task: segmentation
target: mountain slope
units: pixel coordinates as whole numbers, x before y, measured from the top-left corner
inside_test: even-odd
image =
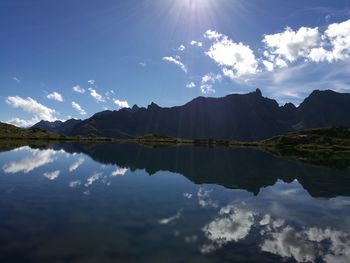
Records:
[[[42,122],[39,127],[62,134],[67,135],[103,136],[117,138],[126,138],[140,136],[149,133],[188,139],[210,138],[232,140],[249,141],[266,139],[290,131],[303,129],[338,125],[350,127],[350,94],[344,94],[331,91],[314,91],[297,107],[290,103],[280,107],[276,101],[262,96],[261,92],[258,88],[256,91],[246,94],[234,94],[219,98],[211,98],[199,97],[181,106],[164,108],[152,103],[146,108],[140,108],[135,106],[131,109],[122,109],[118,111],[105,111],[97,113],[88,119],[69,124],[62,123],[57,126]]]
[[[48,131],[57,133],[63,135],[70,135],[71,132],[74,126],[81,122],[83,120],[70,119],[64,122],[60,121],[56,121],[52,122],[42,120],[31,127],[36,128],[43,129]]]

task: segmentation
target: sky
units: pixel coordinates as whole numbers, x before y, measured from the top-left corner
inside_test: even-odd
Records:
[[[0,121],[26,127],[42,120],[66,120],[72,118],[85,119],[100,111],[131,107],[135,104],[145,107],[153,102],[163,107],[182,105],[198,96],[219,97],[234,93],[247,93],[259,88],[264,96],[275,99],[281,105],[289,101],[297,105],[315,89],[323,90],[330,89],[339,92],[350,92],[350,0],[189,0],[103,0],[64,0],[58,1],[36,0],[0,0]]]

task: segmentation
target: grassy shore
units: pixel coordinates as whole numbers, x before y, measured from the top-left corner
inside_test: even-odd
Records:
[[[189,140],[149,134],[137,138],[132,140],[140,144],[151,147],[173,146],[182,145],[191,145],[209,147],[248,147],[255,148],[269,152],[277,156],[300,162],[322,166],[344,169],[350,168],[350,129],[339,127],[312,129],[287,133],[283,135],[277,136],[267,140],[252,142],[247,142],[224,140],[207,139]]]
[[[153,134],[149,134],[131,139],[116,139],[100,137],[88,136],[83,137],[79,136],[63,136],[39,129],[25,129],[16,127],[8,124],[0,123],[0,151],[4,151],[26,145],[40,147],[50,144],[69,141],[86,142],[115,142],[124,143],[128,142],[137,143],[149,147],[166,147],[188,145],[208,147],[248,147],[257,148],[271,153],[277,156],[301,162],[334,167],[346,168],[350,168],[350,128],[337,127],[314,129],[292,132],[277,136],[267,140],[252,142],[247,142],[227,140],[203,139],[195,139],[195,140],[176,138]]]

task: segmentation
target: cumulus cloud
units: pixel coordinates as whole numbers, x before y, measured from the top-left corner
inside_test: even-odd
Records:
[[[283,32],[264,36],[263,41],[267,51],[263,53],[269,63],[273,63],[273,67],[286,67],[288,62],[292,62],[296,61],[299,57],[307,57],[309,54],[311,49],[318,46],[320,42],[321,37],[319,31],[317,27],[314,28],[302,27],[296,31],[292,30],[289,26]],[[268,70],[271,70],[271,64],[265,62],[264,64]]]
[[[50,180],[54,180],[54,179],[58,178],[59,174],[60,176],[60,172],[61,171],[57,170],[52,172],[47,172],[43,174],[43,176]]]
[[[83,110],[79,104],[73,101],[71,104],[74,109],[78,111],[80,115],[86,115],[86,111],[84,109]]]
[[[187,66],[183,63],[177,58],[176,58],[169,56],[167,57],[163,57],[162,60],[165,61],[172,63],[176,65],[182,70],[186,73],[187,73]]]
[[[297,61],[299,59],[303,59],[307,61],[319,63],[320,62],[331,62],[344,60],[350,57],[350,19],[339,23],[334,23],[329,25],[322,35],[317,27],[315,28],[302,27],[296,31],[295,31],[288,27],[283,32],[264,36],[263,41],[266,47],[264,54],[266,59],[263,62],[269,72],[274,68],[287,67],[289,63]],[[273,68],[270,64],[265,62],[266,61],[273,63]]]
[[[205,35],[209,39],[214,39],[214,42],[206,53],[213,60],[221,67],[224,72],[231,72],[225,75],[233,78],[237,78],[246,75],[253,74],[257,73],[258,69],[258,62],[254,54],[253,50],[251,50],[249,46],[245,45],[242,43],[236,43],[234,42],[226,36],[213,31],[208,30]]]
[[[75,85],[77,86],[73,86],[72,89],[74,91],[78,93],[82,93],[81,94],[85,93],[85,89],[81,87],[79,86],[81,85]]]
[[[317,62],[321,62],[325,61],[329,62],[338,61],[346,59],[350,57],[350,19],[340,23],[336,23],[330,24],[322,37],[323,41],[323,46],[315,48],[310,51],[308,58],[313,61]],[[328,49],[322,47],[325,46],[330,48]]]
[[[89,80],[87,81],[90,85],[94,85],[95,84],[95,80]]]
[[[191,88],[189,89],[194,88],[196,87],[196,84],[193,82],[190,82],[186,84],[186,88]]]
[[[130,107],[127,101],[125,99],[124,101],[116,99],[113,99],[113,103],[118,106],[119,109],[124,108],[130,108]]]
[[[57,101],[62,102],[63,102],[63,98],[61,94],[57,92],[53,92],[47,95],[47,97],[48,99]]]
[[[90,91],[90,95],[99,103],[100,102],[105,102],[105,100],[102,95],[101,95],[98,93],[97,92],[95,89],[91,88],[87,89]]]
[[[56,120],[55,113],[56,115],[56,111],[41,104],[35,100],[30,97],[27,97],[26,99],[19,96],[10,96],[6,98],[6,103],[12,107],[21,109],[28,113],[32,114],[35,116],[33,118],[37,120],[43,120],[52,121]]]
[[[187,48],[183,45],[180,45],[177,49],[179,51],[183,51]]]
[[[192,46],[202,47],[203,43],[202,45],[202,42],[193,40],[190,42],[191,47]]]

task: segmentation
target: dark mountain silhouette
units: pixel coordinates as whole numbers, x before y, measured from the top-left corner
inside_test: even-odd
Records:
[[[82,121],[83,120],[70,119],[64,122],[60,121],[48,122],[50,121],[43,121],[43,120],[37,123],[32,127],[36,128],[43,129],[48,131],[57,133],[61,135],[70,135],[74,126]]]
[[[191,139],[208,138],[249,141],[266,139],[290,131],[310,128],[334,126],[350,126],[350,94],[343,94],[328,90],[324,91],[314,91],[297,107],[290,103],[280,106],[275,100],[263,97],[258,88],[256,91],[246,94],[234,94],[219,98],[211,98],[199,97],[184,105],[168,108],[163,108],[152,102],[146,109],[135,106],[130,109],[125,108],[117,111],[105,111],[97,113],[88,119],[74,123],[72,120],[56,125],[42,121],[34,126],[65,135],[87,135],[120,138],[125,138],[139,136],[149,133]]]

